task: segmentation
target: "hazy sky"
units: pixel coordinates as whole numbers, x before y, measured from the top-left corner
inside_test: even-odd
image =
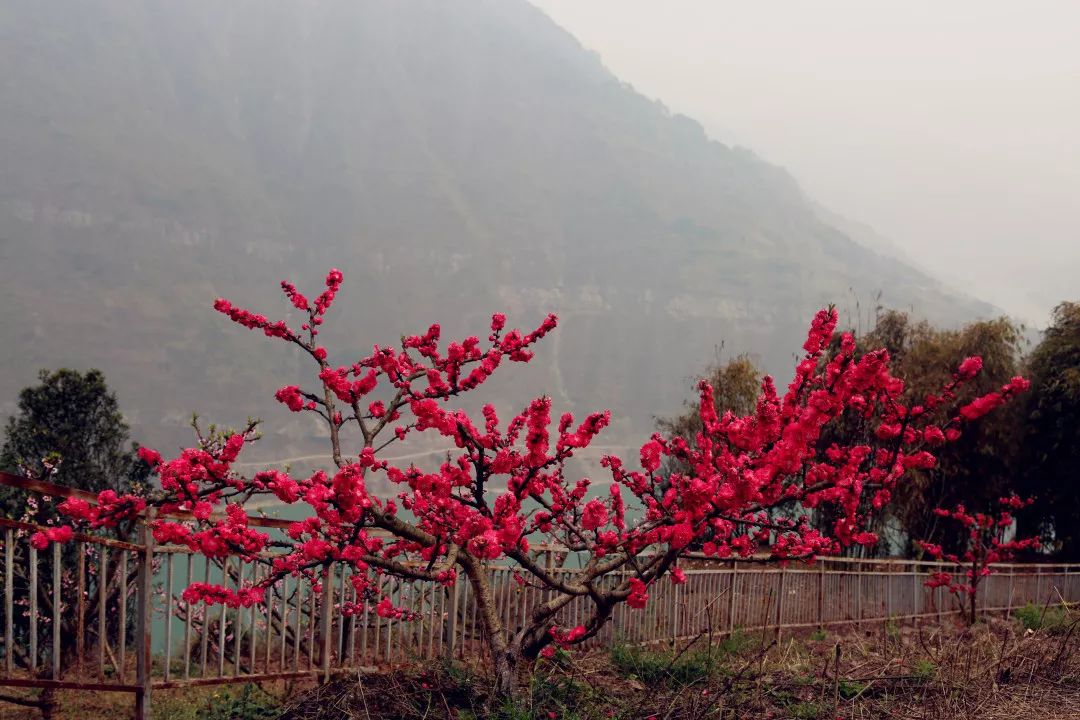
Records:
[[[871,225],[940,277],[1037,325],[1044,324],[1052,307],[1062,299],[1080,300],[1080,1],[934,1],[818,0],[802,2],[691,0],[533,0],[560,24],[598,53],[611,71],[646,95],[700,121],[716,140],[745,146],[791,171],[811,195],[835,212]]]

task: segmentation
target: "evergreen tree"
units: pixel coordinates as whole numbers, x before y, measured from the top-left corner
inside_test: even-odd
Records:
[[[136,447],[129,439],[129,428],[122,416],[115,394],[109,390],[102,372],[92,369],[84,373],[66,368],[54,371],[42,370],[39,374],[40,384],[22,389],[19,397],[17,414],[6,422],[4,446],[0,452],[0,470],[46,479],[54,483],[97,493],[109,488],[121,494],[146,481],[150,468],[137,457]],[[9,488],[0,488],[0,513],[8,517],[23,516],[27,511],[27,493]],[[29,521],[41,524],[55,515],[50,503],[45,503],[30,512]]]

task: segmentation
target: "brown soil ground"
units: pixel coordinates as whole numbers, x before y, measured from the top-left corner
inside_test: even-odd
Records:
[[[704,636],[673,648],[637,649],[623,646],[600,652],[561,654],[540,664],[532,684],[513,703],[494,700],[481,668],[454,663],[433,663],[400,670],[338,677],[325,686],[273,684],[247,690],[253,702],[237,700],[243,689],[222,687],[154,692],[154,720],[354,720],[427,719],[580,720],[788,718],[811,720],[899,718],[925,720],[1080,719],[1080,617],[1074,610],[1035,624],[1040,630],[1025,629],[1016,619],[992,618],[970,629],[957,622],[914,626],[881,625],[859,631],[785,634],[779,642],[772,634],[710,639]],[[67,691],[58,693],[57,720],[121,719],[131,716],[130,696]],[[0,718],[23,720],[40,717],[39,712],[0,702]]]
[[[781,639],[739,636],[709,644],[706,637],[681,648],[646,652],[623,648],[583,655],[566,655],[542,664],[530,689],[517,702],[498,705],[491,701],[481,675],[460,667],[429,666],[405,673],[342,678],[291,701],[283,717],[289,720],[341,720],[356,718],[444,718],[569,719],[798,718],[1011,719],[1061,720],[1080,717],[1080,643],[1071,622],[1032,632],[1015,621],[992,619],[971,629],[958,625],[903,627],[887,625],[863,632],[805,634]]]

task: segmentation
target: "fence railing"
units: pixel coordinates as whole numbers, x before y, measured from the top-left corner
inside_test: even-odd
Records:
[[[186,686],[282,679],[324,678],[337,669],[383,666],[437,657],[482,658],[487,648],[467,582],[452,587],[421,581],[382,577],[380,590],[413,616],[408,622],[382,617],[368,607],[349,615],[343,611],[357,600],[346,565],[330,565],[317,588],[306,578],[285,577],[270,585],[265,603],[244,609],[186,603],[179,593],[194,581],[237,587],[264,578],[270,568],[231,557],[213,563],[179,546],[157,546],[142,521],[133,544],[80,533],[72,542],[38,551],[28,542],[36,526],[0,518],[3,542],[3,663],[0,686],[102,690],[134,693],[137,718],[148,717],[151,690]],[[943,617],[963,610],[962,602],[942,588],[925,588],[930,572],[963,570],[939,562],[828,558],[810,565],[783,566],[695,560],[688,564],[684,585],[666,579],[649,588],[650,600],[642,611],[618,605],[610,622],[586,646],[677,643],[704,635],[720,636],[737,631],[773,631]],[[1029,603],[1050,604],[1080,601],[1080,565],[1002,564],[980,586],[979,612],[1009,611]],[[486,571],[505,627],[520,628],[535,607],[550,598],[553,591],[517,581],[511,568],[492,564]],[[587,620],[587,598],[576,598],[561,611],[556,624],[571,627]],[[577,567],[552,567],[551,572],[571,582]],[[56,495],[76,492],[34,483],[37,491]],[[264,527],[284,527],[290,523],[253,517]],[[626,579],[615,573],[603,581],[613,585]],[[0,484],[16,484],[6,475]]]

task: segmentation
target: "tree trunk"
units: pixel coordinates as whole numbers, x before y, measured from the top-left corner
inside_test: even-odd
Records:
[[[472,588],[474,600],[477,604],[479,618],[483,626],[485,640],[494,665],[496,697],[505,698],[515,697],[519,694],[520,684],[520,673],[523,667],[528,665],[522,659],[520,642],[508,643],[505,629],[502,624],[489,582],[486,568],[474,559],[464,558],[460,562]]]
[[[518,698],[529,689],[536,660],[535,656],[531,657],[527,655],[524,649],[521,636],[517,636],[512,642],[508,644],[503,652],[497,655],[493,653],[495,660],[495,692],[497,697],[504,698]]]
[[[519,696],[519,691],[521,687],[520,678],[521,659],[519,654],[508,648],[497,654],[493,654],[495,661],[495,693],[498,698],[515,698]]]

